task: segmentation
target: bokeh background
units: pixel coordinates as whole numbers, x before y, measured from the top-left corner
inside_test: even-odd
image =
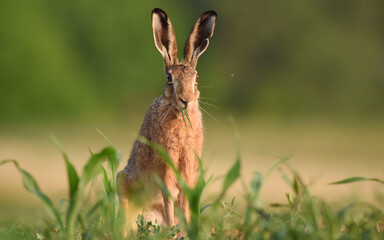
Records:
[[[152,100],[161,94],[165,82],[161,57],[154,45],[149,12],[155,7],[163,8],[170,17],[176,32],[180,59],[186,37],[195,21],[202,12],[213,9],[218,12],[217,25],[208,49],[201,57],[198,64],[201,95],[209,105],[201,104],[216,120],[205,114],[206,134],[204,159],[209,171],[220,177],[235,159],[237,142],[227,118],[233,118],[240,133],[244,177],[247,182],[254,171],[264,172],[277,158],[293,154],[290,164],[297,169],[320,197],[338,201],[347,196],[370,200],[379,186],[367,183],[350,186],[328,186],[330,181],[357,175],[384,178],[384,2],[380,0],[263,1],[255,0],[231,1],[227,0],[193,1],[148,0],[142,1],[60,0],[6,0],[0,2],[0,159],[16,159],[37,178],[43,190],[59,199],[65,197],[66,182],[64,165],[59,152],[49,138],[49,132],[53,132],[60,140],[75,165],[80,169],[88,157],[88,147],[97,150],[107,144],[95,129],[99,128],[122,153],[124,165],[144,115]],[[0,208],[10,214],[38,204],[36,200],[22,189],[20,177],[12,165],[0,166]],[[264,193],[266,203],[283,201],[288,188],[281,177],[281,172],[276,171],[268,181]]]

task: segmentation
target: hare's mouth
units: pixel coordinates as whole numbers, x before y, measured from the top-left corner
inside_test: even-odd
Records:
[[[177,104],[173,104],[174,108],[178,111],[186,110],[190,110],[191,108],[192,103],[188,104],[188,105],[176,103]]]
[[[178,97],[180,98],[173,99],[173,104],[176,109],[180,111],[183,109],[187,109],[189,110],[193,105],[193,100],[186,100],[182,98]]]

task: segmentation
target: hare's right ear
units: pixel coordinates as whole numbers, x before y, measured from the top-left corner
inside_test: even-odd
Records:
[[[177,55],[177,47],[175,35],[171,22],[166,13],[162,10],[156,7],[152,12],[152,25],[155,44],[157,48],[163,57],[165,66],[169,66],[178,62]]]
[[[201,15],[194,25],[187,40],[185,44],[184,53],[184,60],[190,63],[195,68],[197,63],[198,58],[206,49],[208,47],[209,41],[208,39],[213,35],[215,25],[217,16],[217,13],[214,11],[207,11]]]

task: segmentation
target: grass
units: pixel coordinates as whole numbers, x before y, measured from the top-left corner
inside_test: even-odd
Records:
[[[201,200],[207,185],[211,182],[212,177],[207,177],[201,159],[197,158],[200,165],[199,170],[200,174],[196,186],[192,188],[188,187],[178,170],[166,152],[159,146],[143,138],[138,139],[147,144],[162,157],[175,174],[190,203],[191,219],[190,223],[186,222],[182,212],[176,208],[176,214],[181,221],[180,225],[168,227],[145,221],[141,215],[137,217],[138,232],[130,232],[126,239],[172,239],[183,229],[188,239],[384,239],[384,199],[375,205],[363,202],[351,202],[346,205],[334,206],[311,194],[308,187],[299,174],[289,163],[289,156],[277,160],[265,173],[255,172],[249,184],[244,181],[241,174],[242,160],[240,151],[234,157],[235,161],[223,179],[220,192],[206,203]],[[0,239],[124,239],[123,232],[124,217],[117,198],[115,177],[120,160],[120,154],[105,136],[109,146],[96,153],[90,152],[90,156],[80,175],[76,170],[57,139],[52,138],[61,152],[66,165],[68,182],[68,198],[59,204],[53,203],[49,196],[43,193],[35,179],[14,160],[4,160],[0,164],[14,164],[20,173],[25,189],[40,199],[47,212],[44,226],[31,227],[18,223],[10,222],[0,227]],[[279,171],[285,181],[290,186],[291,192],[287,193],[285,202],[265,206],[262,202],[262,189],[272,171]],[[359,181],[373,181],[383,190],[383,181],[376,178],[354,177],[335,182],[331,184],[347,184]],[[243,192],[242,196],[228,196],[228,191],[237,180],[242,183]],[[85,195],[88,189],[98,194],[92,201]],[[98,178],[102,178],[103,186],[96,187],[92,183]],[[168,191],[159,180],[160,187],[166,195]],[[245,206],[239,206],[239,202],[245,202]]]

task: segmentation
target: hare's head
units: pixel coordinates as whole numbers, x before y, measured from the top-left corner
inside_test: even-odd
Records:
[[[166,84],[164,94],[165,98],[170,100],[173,106],[178,109],[190,107],[196,105],[200,94],[197,87],[199,77],[195,69],[199,56],[208,48],[209,39],[213,34],[217,14],[213,11],[208,11],[202,14],[194,25],[185,44],[183,61],[179,62],[177,56],[177,47],[175,35],[171,22],[167,15],[163,10],[157,8],[152,11],[152,25],[155,43],[156,47],[162,55],[164,62],[165,76]]]

